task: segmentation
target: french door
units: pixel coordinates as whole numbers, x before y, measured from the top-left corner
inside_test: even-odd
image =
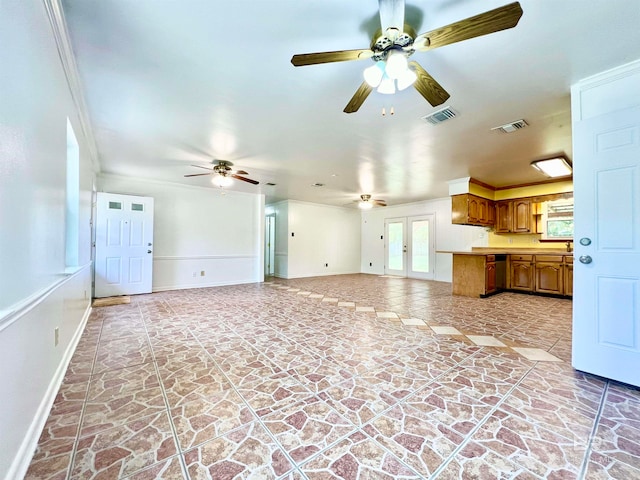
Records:
[[[427,279],[434,279],[435,255],[435,234],[434,227],[435,223],[433,213],[428,215],[385,219],[385,274],[414,278]]]

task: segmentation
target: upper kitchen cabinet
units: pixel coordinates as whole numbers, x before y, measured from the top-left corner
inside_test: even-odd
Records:
[[[506,200],[496,202],[496,233],[536,233],[536,223],[532,211],[532,203],[531,199],[525,198],[518,198],[520,199]]]
[[[451,195],[452,203],[452,224],[458,224],[484,226],[493,226],[495,223],[495,205],[494,201],[471,194],[467,194]]]

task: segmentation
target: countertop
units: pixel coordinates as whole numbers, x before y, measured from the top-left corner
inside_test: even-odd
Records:
[[[566,249],[534,249],[512,248],[496,248],[484,247],[482,248],[475,248],[470,251],[438,251],[435,253],[448,253],[460,255],[476,255],[480,256],[485,255],[507,255],[511,254],[520,255],[558,255],[573,256],[573,252],[567,252]]]

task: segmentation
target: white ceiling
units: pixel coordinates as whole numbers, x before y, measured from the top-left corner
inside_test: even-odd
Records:
[[[368,60],[293,68],[289,60],[293,54],[369,47],[374,30],[379,26],[377,1],[312,0],[162,0],[62,0],[94,131],[102,172],[212,187],[209,177],[183,178],[185,174],[204,172],[190,165],[205,165],[214,158],[230,160],[261,183],[257,187],[237,181],[231,189],[266,194],[267,203],[286,198],[335,205],[346,205],[366,192],[393,205],[448,195],[447,180],[470,176],[499,187],[545,179],[528,165],[532,160],[558,153],[571,157],[570,85],[581,79],[640,57],[640,0],[520,0],[524,13],[517,27],[412,56],[452,95],[447,102],[460,116],[434,127],[420,119],[435,110],[412,87],[391,97],[373,92],[357,113],[346,115],[342,110],[362,81],[362,70],[373,63]],[[406,21],[421,33],[506,4],[509,0],[416,0],[406,3]],[[523,118],[531,125],[510,135],[492,131],[492,127]],[[394,106],[395,115],[381,116],[382,109]]]

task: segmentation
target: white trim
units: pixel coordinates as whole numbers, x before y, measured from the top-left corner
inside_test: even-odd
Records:
[[[68,281],[76,276],[85,269],[91,266],[92,262],[79,267],[74,267],[75,272],[71,273],[60,274],[62,277],[49,286],[42,289],[36,292],[25,299],[11,306],[7,309],[0,311],[0,332],[12,324],[21,317],[29,312],[43,302],[52,293]]]
[[[24,478],[30,464],[40,436],[47,420],[71,359],[79,342],[87,322],[92,311],[90,300],[81,321],[73,336],[43,397],[31,423],[4,480],[20,480]]]
[[[87,105],[83,94],[83,90],[68,32],[68,31],[62,8],[59,0],[42,0],[52,29],[62,67],[64,71],[71,96],[77,111],[78,119],[83,134],[87,142],[90,157],[95,171],[99,173],[100,169],[99,158],[95,139],[89,118]]]
[[[208,255],[186,256],[154,256],[152,261],[168,261],[191,260],[212,260],[227,259],[250,258],[258,258],[258,255],[252,254],[235,254],[233,255]]]
[[[203,283],[193,284],[179,285],[157,286],[153,286],[153,293],[157,292],[177,290],[194,289],[214,287],[223,286],[227,286],[257,283],[261,283],[265,280],[257,281],[254,278],[249,280],[226,282],[214,282],[202,284]]]

